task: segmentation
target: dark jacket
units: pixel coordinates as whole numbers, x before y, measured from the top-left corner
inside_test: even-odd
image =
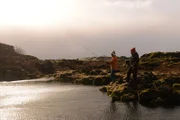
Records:
[[[139,61],[139,54],[136,52],[132,54],[130,62],[131,67],[138,67]]]

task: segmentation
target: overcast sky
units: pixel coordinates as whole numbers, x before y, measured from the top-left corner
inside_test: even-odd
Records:
[[[20,47],[25,50],[26,54],[30,54],[42,59],[55,58],[76,58],[107,55],[109,56],[112,51],[115,50],[118,56],[130,56],[129,50],[133,47],[136,47],[137,51],[141,54],[157,51],[161,51],[165,52],[172,51],[180,51],[180,0],[0,0],[0,42]]]

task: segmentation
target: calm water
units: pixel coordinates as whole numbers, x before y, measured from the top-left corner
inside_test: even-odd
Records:
[[[71,85],[56,83],[48,83],[43,80],[37,80],[40,82],[32,81],[10,82],[11,83],[4,82],[0,83],[0,120],[180,120],[180,107],[168,108],[161,108],[163,107],[155,108],[147,108],[137,104],[129,103],[131,104],[117,103],[111,103],[111,99],[104,94],[100,93],[98,87],[94,87],[77,85]]]

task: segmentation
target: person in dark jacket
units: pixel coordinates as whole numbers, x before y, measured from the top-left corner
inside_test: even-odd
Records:
[[[131,87],[136,88],[137,86],[137,76],[139,61],[139,55],[136,50],[137,49],[133,48],[131,50],[131,57],[129,63],[129,68],[127,74],[127,82],[129,82],[131,86]],[[130,79],[132,73],[133,74],[133,78],[131,81]]]

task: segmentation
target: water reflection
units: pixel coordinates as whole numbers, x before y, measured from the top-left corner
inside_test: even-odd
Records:
[[[138,102],[129,102],[131,103],[127,103],[125,104],[127,108],[126,109],[126,118],[129,120],[140,120],[140,115],[138,114],[140,114],[138,106],[139,104],[136,103]]]
[[[116,104],[117,103],[111,102],[110,101],[109,105],[105,111],[103,116],[104,116],[106,117],[102,120],[114,120],[116,115],[116,111],[118,110]]]
[[[140,120],[142,119],[140,113],[139,108],[139,104],[135,102],[132,102],[124,104],[122,103],[109,103],[109,105],[105,111],[103,116],[104,116],[106,117],[102,119],[104,120],[120,120],[118,119],[127,120]]]

